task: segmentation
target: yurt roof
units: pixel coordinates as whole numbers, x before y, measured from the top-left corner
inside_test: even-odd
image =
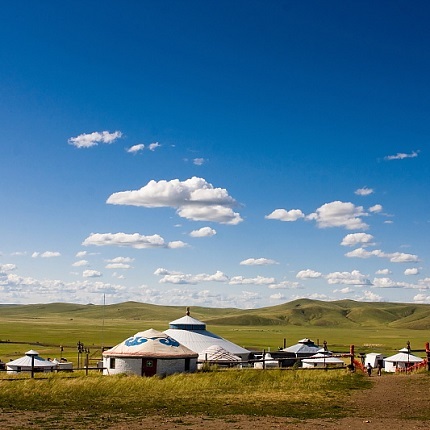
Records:
[[[206,330],[201,330],[197,331],[180,329],[166,329],[164,332],[186,346],[193,351],[197,352],[199,354],[214,344],[220,346],[231,353],[237,355],[249,354],[249,351],[241,347]]]
[[[300,353],[303,354],[309,354],[316,353],[320,348],[319,346],[315,345],[315,343],[311,340],[307,338],[301,340],[299,340],[298,343],[289,347],[282,349],[283,352],[288,352],[296,354]]]
[[[192,330],[205,330],[206,328],[206,324],[188,315],[185,315],[185,316],[178,319],[170,322],[169,324],[169,328],[173,329]]]
[[[43,358],[38,355],[31,354],[31,355],[26,355],[22,357],[12,361],[5,363],[9,367],[31,367],[32,365],[32,356],[34,357],[34,367],[37,368],[45,367],[48,368],[48,367],[52,368],[56,366],[56,364],[48,360],[43,359]],[[38,354],[37,351],[36,354]]]
[[[399,362],[408,363],[406,362],[415,363],[421,362],[424,360],[423,359],[412,354],[409,354],[404,352],[400,352],[392,356],[385,358],[384,361],[393,362]]]
[[[340,363],[344,364],[344,361],[336,357],[317,354],[316,355],[311,357],[302,359],[301,361],[307,363],[317,363],[336,364],[340,364]]]
[[[136,333],[134,336],[130,337],[121,343],[108,350],[103,352],[104,356],[116,357],[114,356],[132,357],[171,358],[196,358],[198,354],[192,351],[182,344],[168,335],[153,329],[150,329],[145,331]]]
[[[218,345],[212,345],[207,348],[199,354],[199,360],[218,361],[230,361],[228,362],[237,361],[241,361],[241,358],[233,354],[222,347]]]

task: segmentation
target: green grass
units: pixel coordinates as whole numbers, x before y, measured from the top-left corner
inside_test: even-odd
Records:
[[[290,371],[280,370],[260,371],[243,369],[190,374],[178,374],[163,378],[144,378],[133,376],[114,376],[108,377],[94,374],[88,377],[68,374],[37,375],[34,380],[19,374],[18,377],[0,380],[0,404],[7,409],[59,412],[65,410],[97,414],[123,414],[134,416],[150,414],[159,414],[171,416],[178,416],[203,414],[211,416],[225,416],[237,414],[305,418],[340,417],[347,413],[343,406],[346,396],[350,394],[351,390],[368,387],[369,381],[360,374],[350,374],[344,370],[334,371]]]

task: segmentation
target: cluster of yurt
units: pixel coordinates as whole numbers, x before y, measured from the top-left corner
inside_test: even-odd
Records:
[[[324,349],[320,349],[317,353],[309,357],[301,359],[303,369],[304,368],[340,368],[345,367],[345,362],[341,359],[333,355],[332,351],[327,351]]]

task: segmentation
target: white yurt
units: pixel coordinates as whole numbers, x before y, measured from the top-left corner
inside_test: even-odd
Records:
[[[253,367],[257,369],[270,368],[278,368],[279,366],[279,361],[273,358],[271,354],[269,353],[265,353],[263,358],[259,361],[254,362],[254,363]]]
[[[186,346],[190,349],[200,354],[212,345],[217,345],[246,361],[249,357],[250,351],[235,344],[217,335],[206,330],[206,324],[190,316],[189,310],[188,308],[185,316],[169,323],[169,329],[164,331],[167,335],[177,340],[182,344]]]
[[[395,372],[398,370],[405,370],[409,367],[418,363],[423,362],[423,359],[414,355],[409,352],[407,348],[401,348],[398,353],[392,356],[385,358],[384,361],[385,372]]]
[[[319,352],[308,358],[304,358],[301,360],[303,369],[304,368],[341,368],[345,366],[345,362],[341,359],[337,357],[334,357],[330,351],[319,350]]]
[[[205,350],[200,353],[198,357],[198,367],[200,368],[203,363],[215,364],[226,367],[230,367],[241,366],[242,360],[240,357],[233,354],[218,345],[212,345]]]
[[[6,363],[6,369],[8,373],[31,372],[33,367],[33,372],[51,372],[56,369],[56,364],[39,356],[39,352],[32,350],[26,352],[24,356],[15,360]]]
[[[149,329],[138,333],[112,348],[103,352],[103,375],[110,375],[124,373],[134,374],[142,376],[165,375],[182,372],[194,372],[197,368],[197,354],[166,334],[153,329]]]
[[[296,344],[286,348],[285,348],[280,351],[286,354],[297,358],[302,357],[308,357],[317,353],[321,348],[308,338],[300,339]]]

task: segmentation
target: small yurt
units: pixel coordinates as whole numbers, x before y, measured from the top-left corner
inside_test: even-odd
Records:
[[[409,352],[407,348],[401,348],[398,353],[392,356],[388,357],[384,359],[385,368],[385,372],[395,372],[399,370],[406,370],[407,368],[423,361],[423,359],[414,355]]]
[[[201,353],[213,345],[221,346],[222,348],[246,361],[249,357],[250,351],[235,344],[217,335],[206,330],[206,324],[190,316],[189,308],[188,308],[185,316],[169,323],[169,328],[163,332],[177,340],[182,344],[199,354]]]
[[[108,375],[124,373],[133,374],[143,376],[166,375],[183,372],[194,372],[197,368],[197,354],[166,334],[153,329],[149,329],[138,333],[112,348],[103,352],[103,374]]]
[[[32,370],[35,372],[52,372],[56,368],[56,364],[39,356],[39,352],[32,350],[26,352],[24,356],[15,360],[6,363],[6,369],[8,373],[31,372]]]
[[[372,367],[373,368],[377,368],[379,364],[383,367],[384,356],[382,354],[378,353],[367,353],[365,357],[364,365],[366,368],[369,363]]]
[[[218,345],[212,345],[205,350],[200,353],[198,357],[198,367],[200,368],[203,363],[215,364],[222,367],[232,367],[241,366],[242,360],[240,357],[233,354]]]
[[[334,357],[330,351],[319,350],[319,352],[311,357],[301,359],[303,369],[304,368],[341,368],[345,366],[345,362],[341,359],[337,357]]]
[[[269,353],[265,353],[261,360],[262,361],[255,361],[253,367],[257,369],[270,368],[278,368],[279,366],[279,361],[273,358],[271,354]]]

